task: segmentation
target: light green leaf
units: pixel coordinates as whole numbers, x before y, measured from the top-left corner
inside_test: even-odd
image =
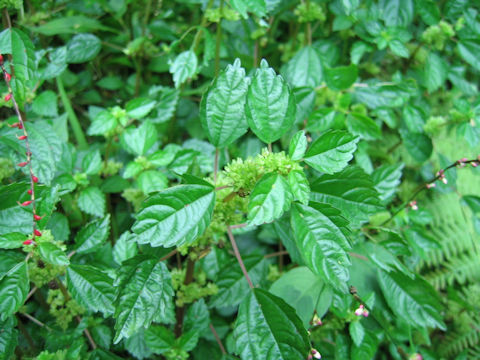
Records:
[[[171,305],[172,299],[174,292],[172,287],[170,274],[165,264],[157,259],[143,255],[139,255],[122,263],[119,274],[115,284],[118,289],[118,295],[115,302],[115,311],[114,318],[116,319],[114,344],[118,343],[123,338],[127,338],[135,333],[142,327],[147,328],[154,319],[158,322],[162,317],[166,316],[165,312]]]
[[[176,186],[157,193],[149,197],[143,204],[141,209],[136,216],[137,219],[132,228],[132,231],[137,234],[137,242],[140,244],[149,244],[154,247],[160,246],[167,247],[193,243],[197,237],[201,235],[209,224],[212,216],[215,202],[215,192],[213,187],[207,183],[202,184],[189,184]]]
[[[92,34],[85,33],[76,35],[69,40],[67,44],[67,62],[76,64],[86,62],[91,60],[97,56],[101,49],[101,43],[100,39],[96,36]]]
[[[143,118],[149,114],[156,105],[156,101],[148,98],[136,98],[126,102],[128,103],[124,106],[128,116],[134,119],[138,120]]]
[[[428,92],[431,93],[435,91],[441,87],[444,83],[447,77],[447,65],[444,59],[434,52],[430,52],[426,60],[424,71],[424,81],[426,85]]]
[[[109,234],[110,226],[110,214],[107,214],[103,219],[99,219],[91,222],[82,228],[77,234],[75,238],[75,242],[76,252],[80,254],[84,254],[94,252],[99,250],[103,245]]]
[[[363,340],[365,334],[365,330],[362,325],[360,321],[352,321],[349,326],[349,332],[353,341],[354,342],[356,346],[360,346]]]
[[[319,55],[315,49],[311,46],[306,46],[296,53],[296,55],[287,63],[285,71],[285,77],[292,87],[315,87],[321,84],[323,77],[322,63]]]
[[[195,54],[192,50],[181,52],[170,65],[169,72],[173,75],[173,79],[176,88],[177,88],[196,73],[198,60]]]
[[[383,270],[387,272],[395,271],[397,270],[412,278],[414,276],[412,272],[385,247],[381,244],[376,244],[372,242],[365,242],[363,246],[368,257],[376,266]]]
[[[113,279],[100,269],[89,265],[76,265],[72,264],[67,269],[67,286],[70,293],[75,300],[80,304],[84,306],[91,311],[96,312],[100,311],[106,316],[112,315],[115,309],[113,305],[115,298],[115,289],[113,286]]]
[[[347,283],[349,276],[348,266],[351,264],[345,249],[349,249],[349,244],[347,236],[349,232],[347,227],[348,221],[340,215],[340,211],[327,204],[310,202],[310,206],[297,204],[292,207],[291,216],[291,222],[297,246],[306,264],[315,274],[319,275],[336,288],[344,292],[348,290]]]
[[[432,141],[427,135],[409,132],[404,130],[400,130],[400,134],[402,138],[405,147],[407,151],[417,162],[421,163],[427,161],[430,157],[433,150],[433,146]]]
[[[415,9],[425,23],[430,26],[435,25],[440,21],[441,17],[440,10],[435,0],[415,0]]]
[[[34,60],[35,58],[34,47],[29,37],[17,28],[7,28],[0,33],[0,53],[5,54],[12,54],[12,64],[14,68],[15,77],[24,85],[27,80],[32,80],[34,77],[34,73],[36,68]]]
[[[399,40],[395,39],[388,43],[388,45],[389,49],[396,55],[404,58],[408,58],[410,55],[408,48],[406,47],[404,43]]]
[[[281,175],[277,173],[267,173],[257,182],[250,196],[248,207],[248,223],[251,225],[259,225],[270,222],[282,216],[283,213],[289,209],[293,198],[289,185],[285,178]]]
[[[324,133],[312,143],[305,155],[304,160],[305,162],[316,170],[330,174],[340,171],[347,166],[348,162],[352,159],[354,153],[357,147],[358,137],[352,135],[345,131],[336,130],[332,130]]]
[[[165,353],[173,347],[175,343],[175,336],[173,332],[162,326],[154,325],[145,330],[145,341],[149,349],[154,353],[158,355]]]
[[[471,195],[464,195],[462,198],[462,199],[470,208],[474,214],[476,214],[480,213],[480,198],[479,196]]]
[[[104,217],[106,203],[105,202],[105,196],[102,192],[98,187],[88,187],[80,192],[78,199],[78,205],[81,210],[86,213],[92,215],[99,217]]]
[[[22,207],[18,206],[17,201],[20,199],[26,199],[27,191],[30,187],[30,184],[24,183],[15,183],[5,186],[0,186],[0,235],[18,232],[28,235],[32,233],[33,229],[32,224],[32,212]]]
[[[22,247],[22,242],[26,240],[26,238],[24,234],[18,232],[14,232],[3,234],[2,235],[0,230],[0,248],[3,249],[11,249],[18,248]]]
[[[277,140],[286,132],[291,128],[295,120],[296,105],[295,99],[288,86],[281,76],[275,74],[275,71],[269,67],[267,61],[262,59],[259,70],[258,68],[248,90],[246,106],[246,112],[248,124],[254,133],[265,143],[271,143]]]
[[[290,142],[289,149],[289,155],[292,160],[301,160],[304,155],[307,148],[307,139],[304,130],[297,132],[292,138]]]
[[[107,110],[103,110],[96,114],[90,126],[87,131],[87,135],[100,135],[105,136],[113,131],[117,127],[118,123],[117,119],[115,118],[111,112]]]
[[[423,110],[421,108],[414,106],[408,105],[403,108],[402,113],[404,122],[407,127],[409,131],[416,133],[424,133],[425,118],[424,120],[425,115]]]
[[[81,15],[76,16],[68,16],[60,18],[57,18],[37,27],[29,27],[33,32],[37,32],[44,35],[51,36],[61,34],[70,34],[90,32],[100,30],[107,31],[111,30],[109,28],[102,25],[101,22],[93,18],[86,17]]]
[[[333,90],[338,91],[347,89],[351,87],[354,83],[358,76],[358,70],[357,65],[353,64],[348,66],[343,66],[332,68],[325,68],[325,80],[327,87]]]
[[[172,117],[174,115],[179,97],[179,93],[177,89],[168,87],[160,86],[155,86],[149,89],[149,97],[156,99],[156,104],[148,119],[154,123],[161,123],[169,121]]]
[[[377,352],[379,341],[376,334],[364,328],[364,335],[361,343],[358,347],[354,344],[351,349],[351,360],[358,360],[371,359],[375,358],[375,353]]]
[[[392,199],[396,192],[402,176],[402,172],[404,164],[401,163],[392,165],[385,164],[375,169],[371,175],[376,190],[378,191],[380,200],[384,203],[388,203]]]
[[[413,0],[381,0],[379,4],[380,9],[383,19],[388,26],[406,27],[412,22],[414,15],[414,4]]]
[[[232,8],[242,15],[243,18],[246,19],[248,18],[247,11],[254,14],[260,18],[266,15],[267,5],[265,0],[231,0],[231,4]]]
[[[41,93],[33,99],[32,110],[40,116],[53,117],[58,117],[58,110],[57,97],[56,93],[50,90],[46,90]]]
[[[48,242],[40,242],[35,250],[38,250],[38,254],[44,262],[55,265],[66,266],[70,263],[68,258],[64,251],[56,245],[52,243]]]
[[[82,171],[88,175],[95,175],[99,173],[102,168],[102,161],[100,153],[101,152],[97,149],[89,151],[82,160]]]
[[[5,321],[10,316],[17,312],[24,302],[27,296],[29,289],[30,288],[26,262],[23,261],[13,266],[0,282],[0,320]]]
[[[143,193],[148,194],[166,189],[168,186],[168,179],[166,175],[158,171],[154,170],[143,171],[138,177],[137,180],[138,187],[142,190]]]
[[[457,48],[460,55],[467,63],[480,72],[480,40],[475,40],[465,39],[457,42]]]
[[[310,347],[307,333],[294,309],[283,300],[276,296],[262,289],[254,288],[240,306],[234,330],[234,335],[237,350],[240,354],[241,359],[288,360],[303,360],[307,357]]]
[[[146,120],[137,128],[129,128],[122,132],[121,137],[121,144],[124,149],[130,153],[137,156],[145,155],[148,150],[153,146],[158,139],[158,134],[156,128],[150,121]]]
[[[399,272],[393,272],[387,273],[379,269],[378,274],[379,283],[386,300],[393,313],[413,326],[438,328],[445,330],[445,325],[442,319],[442,306],[438,295],[431,285],[417,274],[413,280]]]
[[[115,243],[112,254],[114,259],[117,264],[121,265],[123,261],[124,261],[133,257],[138,254],[138,246],[133,235],[129,231],[123,233],[120,237]]]
[[[349,132],[362,138],[368,140],[373,140],[380,139],[382,135],[380,127],[376,122],[369,117],[358,113],[352,113],[347,116],[347,120],[346,122]]]
[[[236,59],[233,65],[228,65],[226,69],[219,74],[202,98],[200,109],[200,117],[202,126],[210,142],[215,146],[219,148],[226,147],[246,132],[248,128],[245,112],[245,106],[248,87],[248,81],[245,75],[245,71],[241,66],[240,60]]]
[[[184,319],[184,325],[183,323],[184,332],[194,331],[198,333],[201,333],[209,327],[210,321],[210,316],[208,308],[205,302],[204,298],[200,298],[200,299],[191,305],[188,309]]]
[[[288,181],[294,200],[298,200],[301,203],[307,205],[309,200],[310,192],[310,188],[309,183],[306,176],[304,172],[299,170],[291,170],[288,175]]]
[[[356,166],[350,166],[340,172],[333,175],[324,174],[311,183],[311,200],[319,202],[325,202],[330,204],[341,211],[345,217],[349,220],[352,226],[356,227],[369,219],[369,216],[383,209],[380,203],[379,196],[369,175],[365,173],[362,169]]]
[[[17,345],[18,341],[18,332],[15,328],[16,324],[15,317],[11,316],[0,322],[0,329],[3,329],[0,332],[0,360],[7,360],[11,359]]]

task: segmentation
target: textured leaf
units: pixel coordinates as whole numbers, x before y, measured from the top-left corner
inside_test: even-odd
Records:
[[[327,85],[330,89],[338,91],[350,88],[354,83],[357,78],[358,74],[358,69],[356,65],[353,64],[348,66],[343,66],[332,68],[325,68],[325,81]]]
[[[282,216],[283,213],[289,209],[293,198],[288,182],[283,176],[277,173],[267,173],[257,182],[250,196],[248,207],[248,223],[252,225],[259,225],[270,222]]]
[[[289,155],[292,160],[298,160],[302,159],[304,155],[307,148],[307,139],[304,131],[298,131],[292,138],[290,142],[289,149]]]
[[[320,85],[323,78],[323,71],[320,57],[316,50],[312,46],[307,46],[303,48],[286,64],[285,77],[289,83],[294,87],[315,87]]]
[[[351,160],[356,149],[359,138],[350,134],[345,131],[334,130],[326,132],[313,142],[306,153],[304,159],[305,162],[316,170],[330,174],[340,171],[347,166],[348,162]]]
[[[130,153],[137,156],[145,155],[148,150],[154,145],[158,138],[158,134],[156,128],[150,121],[146,120],[137,128],[130,128],[125,130],[121,135],[121,143],[123,148]]]
[[[149,96],[156,99],[156,105],[150,114],[149,119],[154,123],[162,123],[167,121],[171,119],[175,112],[179,96],[178,90],[174,88],[165,87],[161,86],[155,86],[149,89]]]
[[[48,242],[42,242],[38,244],[37,250],[40,256],[43,261],[50,264],[57,265],[65,266],[69,265],[69,260],[64,251],[56,245],[52,243]]]
[[[125,109],[127,112],[128,116],[134,119],[141,119],[148,115],[156,105],[155,101],[148,98],[136,98],[127,102]],[[151,124],[149,124],[149,125],[151,129]]]
[[[373,120],[367,116],[360,114],[356,113],[352,113],[347,116],[347,122],[346,122],[348,130],[353,134],[367,140],[373,140],[381,138],[381,130],[378,124]]]
[[[425,115],[421,108],[413,106],[408,105],[403,108],[402,113],[403,119],[409,131],[416,133],[424,133],[425,118],[424,120]]]
[[[368,258],[378,267],[383,270],[387,272],[395,271],[397,270],[412,278],[414,276],[412,272],[400,261],[385,247],[381,244],[377,244],[370,242],[363,244],[366,251]]]
[[[96,312],[100,311],[106,316],[112,315],[115,309],[113,305],[115,298],[115,289],[113,286],[113,279],[111,278],[100,269],[89,265],[76,265],[72,264],[67,269],[67,286],[70,293],[75,300],[80,304],[84,306],[91,311]]]
[[[188,50],[183,52],[178,55],[170,66],[169,72],[173,75],[173,79],[176,88],[177,88],[196,73],[198,60],[195,54],[192,50]]]
[[[150,193],[163,190],[168,187],[168,179],[166,175],[158,171],[154,170],[149,170],[143,172],[138,176],[137,181],[138,186],[144,194],[150,194]]]
[[[299,170],[291,170],[288,175],[288,181],[294,200],[298,200],[301,204],[308,204],[310,193],[310,188],[309,183],[306,176],[304,172]]]
[[[360,321],[354,321],[350,323],[349,328],[349,332],[352,338],[352,339],[356,346],[360,346],[363,340],[365,333],[365,331]]]
[[[210,317],[207,305],[205,303],[205,299],[201,298],[189,307],[185,316],[184,321],[183,327],[185,332],[194,331],[201,333],[206,329],[207,329],[210,323]]]
[[[27,191],[30,188],[30,184],[24,183],[15,183],[5,186],[0,186],[0,235],[16,232],[20,232],[26,235],[31,234],[33,230],[32,223],[32,212],[22,207],[18,206],[17,201],[27,199],[26,195]]]
[[[286,83],[281,76],[275,74],[275,71],[269,67],[267,61],[262,59],[260,67],[256,72],[248,89],[246,107],[247,120],[250,127],[255,134],[265,143],[271,143],[277,140],[286,132],[291,128],[295,120],[296,105],[295,98]]]
[[[238,305],[248,293],[248,284],[238,263],[234,262],[230,262],[220,269],[219,274],[216,280],[216,284],[218,287],[218,293],[211,299],[210,307],[216,307],[220,308]],[[252,282],[255,286],[267,276],[267,264],[263,256],[255,255],[250,255],[248,256],[243,256],[243,261]]]
[[[105,212],[106,203],[105,202],[105,196],[102,192],[98,187],[89,187],[82,190],[78,198],[78,205],[81,210],[86,213],[92,215],[99,217],[103,217]]]
[[[374,171],[371,175],[375,188],[378,191],[380,200],[385,203],[392,199],[396,192],[402,176],[402,171],[405,164],[401,164],[390,165],[386,164],[381,166],[374,170]]]
[[[246,132],[248,128],[245,112],[245,106],[248,87],[248,81],[245,75],[245,70],[241,67],[240,60],[236,59],[233,65],[228,65],[226,69],[220,73],[209,88],[207,92],[202,98],[200,109],[200,117],[202,126],[210,142],[216,147],[221,148],[228,146]]]
[[[476,213],[474,214],[480,213],[480,198],[479,196],[471,195],[464,195],[462,198],[463,201],[469,206],[473,213]]]
[[[157,193],[149,197],[143,204],[141,209],[136,216],[137,219],[132,228],[133,232],[137,234],[136,240],[140,244],[149,244],[154,247],[160,246],[167,247],[193,243],[197,237],[201,235],[209,224],[213,213],[213,209],[215,202],[215,195],[214,188],[205,182],[204,184],[189,184],[176,186]]]
[[[433,150],[433,146],[432,141],[427,135],[414,133],[402,130],[400,130],[400,134],[402,138],[405,147],[410,155],[418,162],[422,163],[429,159],[431,155]]]
[[[267,9],[267,5],[265,0],[232,0],[231,3],[232,8],[241,14],[243,18],[247,19],[247,11],[252,13],[259,17],[264,17]]]
[[[118,343],[123,338],[127,338],[132,335],[142,327],[148,327],[154,319],[157,321],[158,316],[163,314],[169,306],[168,303],[171,303],[174,292],[172,287],[170,274],[165,264],[147,256],[138,256],[124,262],[121,267],[119,276],[116,281],[118,288],[118,295],[115,302],[115,334],[114,343]]]
[[[369,175],[364,172],[361,168],[354,166],[350,166],[339,173],[332,175],[325,174],[316,179],[311,185],[312,194],[311,199],[318,202],[325,202],[330,204],[341,211],[350,222],[352,226],[357,226],[368,220],[369,215],[372,215],[383,208],[380,204],[378,192],[374,189],[374,185]]]
[[[86,62],[91,60],[97,56],[101,49],[101,43],[100,39],[96,36],[92,34],[85,33],[76,35],[69,40],[67,44],[67,62],[76,64]]]
[[[355,345],[351,347],[351,360],[355,360],[374,359],[378,348],[379,342],[376,335],[372,332],[364,329],[364,335],[361,343],[359,346]]]
[[[0,248],[3,249],[10,249],[19,248],[23,246],[22,243],[26,239],[24,234],[18,232],[14,232],[5,234],[1,234],[1,230],[0,232]]]
[[[124,232],[120,237],[115,243],[113,250],[113,257],[116,263],[120,265],[122,264],[122,262],[135,256],[138,252],[138,246],[133,235],[129,232]]]
[[[433,327],[445,330],[445,324],[443,323],[441,314],[442,308],[439,297],[435,290],[424,279],[417,275],[412,279],[398,272],[392,272],[388,273],[378,270],[378,277],[381,289],[389,306],[396,316],[404,320],[413,326],[424,327]]]
[[[425,65],[424,74],[424,79],[428,92],[431,93],[435,91],[443,85],[447,77],[447,66],[444,60],[440,56],[433,52],[428,55]]]
[[[311,202],[310,206],[297,204],[292,207],[291,216],[291,222],[295,240],[298,248],[306,264],[315,274],[319,275],[336,288],[343,291],[347,291],[347,282],[349,278],[348,266],[351,264],[345,249],[350,248],[347,236],[349,232],[347,227],[348,221],[340,215],[340,211],[327,204]]]
[[[474,68],[480,72],[480,40],[462,40],[458,42],[457,41],[457,45],[460,56],[469,64]]]
[[[11,359],[12,355],[13,354],[18,342],[18,332],[15,328],[16,323],[15,318],[12,316],[7,318],[3,321],[0,321],[0,360],[7,360]]]
[[[41,116],[54,117],[58,116],[57,94],[50,90],[46,90],[48,91],[44,91],[34,98],[32,106],[32,110],[36,113]]]
[[[98,149],[97,149],[90,151],[86,154],[82,160],[82,171],[88,175],[94,175],[99,173],[102,168],[103,164],[102,163],[100,152]]]
[[[0,52],[3,54],[12,54],[12,64],[15,70],[14,72],[15,76],[20,82],[25,83],[25,81],[30,80],[34,78],[35,65],[34,58],[35,60],[34,47],[29,37],[17,28],[7,28],[0,33]]]
[[[145,340],[148,347],[152,352],[158,355],[162,354],[169,350],[174,346],[175,342],[175,338],[174,333],[162,326],[154,325],[145,330]]]
[[[109,214],[102,219],[99,219],[91,222],[82,228],[77,234],[75,238],[75,242],[76,252],[80,254],[84,254],[94,252],[98,250],[102,247],[109,234],[110,226],[110,216]]]
[[[29,280],[27,270],[27,265],[25,261],[23,261],[13,266],[0,282],[0,320],[5,321],[10,316],[17,312],[24,302],[27,296],[30,287],[29,284]]]
[[[87,131],[87,135],[100,135],[104,136],[108,133],[112,132],[116,128],[118,124],[117,120],[110,111],[104,110],[96,114],[90,126]]]
[[[256,288],[251,291],[240,306],[238,316],[235,324],[234,335],[236,342],[236,348],[240,355],[241,359],[290,360],[305,360],[310,349],[310,345],[307,333],[300,320],[296,314],[294,309],[281,299],[270,293],[264,290]]]
[[[413,0],[381,0],[379,5],[383,15],[383,19],[388,26],[392,26],[406,27],[412,22],[414,14],[414,4]]]

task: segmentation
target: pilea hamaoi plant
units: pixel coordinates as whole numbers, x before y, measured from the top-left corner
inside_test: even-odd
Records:
[[[480,4],[467,0],[288,0],[74,1],[0,0],[3,24],[0,34],[1,99],[0,146],[0,359],[138,359],[199,360],[232,359],[258,360],[353,359],[467,359],[480,357],[480,171],[480,100],[478,89],[480,66]]]

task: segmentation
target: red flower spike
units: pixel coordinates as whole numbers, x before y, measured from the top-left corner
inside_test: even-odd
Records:
[[[35,229],[34,232],[35,236],[41,237],[42,235],[42,234],[39,230]]]
[[[42,219],[42,216],[40,216],[36,214],[34,214],[34,217],[33,215],[35,221],[38,221]]]
[[[10,82],[11,78],[11,75],[9,73],[5,72],[5,78],[7,82]]]
[[[10,124],[12,125],[8,124],[9,127],[15,127],[13,128],[17,127],[20,128],[21,124],[20,122],[15,122],[17,123]]]
[[[5,101],[6,102],[7,102],[11,99],[12,95],[11,93],[10,93],[6,95],[4,99]]]
[[[3,65],[4,59],[3,61],[3,57],[0,53],[0,65]]]
[[[24,140],[27,139],[27,136],[25,135],[18,136],[17,134],[17,138],[20,140]]]
[[[32,180],[34,183],[38,183],[39,180],[36,176],[32,175]]]
[[[32,189],[30,189],[26,192],[31,195],[32,195],[33,191],[32,193]]]
[[[19,203],[20,206],[27,206],[31,204],[33,202],[30,200],[26,201],[22,202],[24,203]]]
[[[32,239],[28,239],[24,241],[23,244],[24,245],[30,245],[34,242],[33,241]]]
[[[17,166],[19,167],[23,167],[27,165],[29,163],[27,162],[20,162],[22,163],[18,163]]]

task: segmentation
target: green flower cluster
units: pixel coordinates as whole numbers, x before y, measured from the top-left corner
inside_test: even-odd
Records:
[[[101,174],[105,176],[111,176],[116,175],[123,166],[123,164],[122,162],[118,162],[111,160],[109,160],[106,164],[104,163],[101,170]]]
[[[303,23],[317,21],[323,22],[327,19],[325,13],[320,5],[312,1],[308,5],[306,1],[298,5],[294,11],[294,13],[298,18],[299,23]]]
[[[133,205],[135,212],[139,212],[142,202],[145,200],[146,196],[140,189],[130,188],[126,189],[122,192],[122,197],[124,198]]]
[[[444,21],[440,21],[437,25],[434,25],[427,28],[422,35],[422,40],[426,43],[432,45],[435,49],[439,50],[443,49],[447,40],[455,35],[455,31],[452,25]]]
[[[217,285],[211,282],[207,282],[206,274],[202,271],[195,271],[195,281],[187,285],[184,284],[185,278],[185,269],[175,269],[171,271],[173,289],[176,291],[176,305],[180,307],[193,302],[201,298],[214,295],[219,291]]]
[[[10,159],[1,157],[0,160],[0,181],[13,175],[15,171],[13,164],[13,163]]]
[[[58,289],[50,289],[47,298],[47,303],[51,306],[49,311],[56,319],[57,324],[64,330],[68,329],[68,325],[75,316],[83,314],[86,310],[81,306],[74,300],[70,298],[66,302],[63,293]]]

